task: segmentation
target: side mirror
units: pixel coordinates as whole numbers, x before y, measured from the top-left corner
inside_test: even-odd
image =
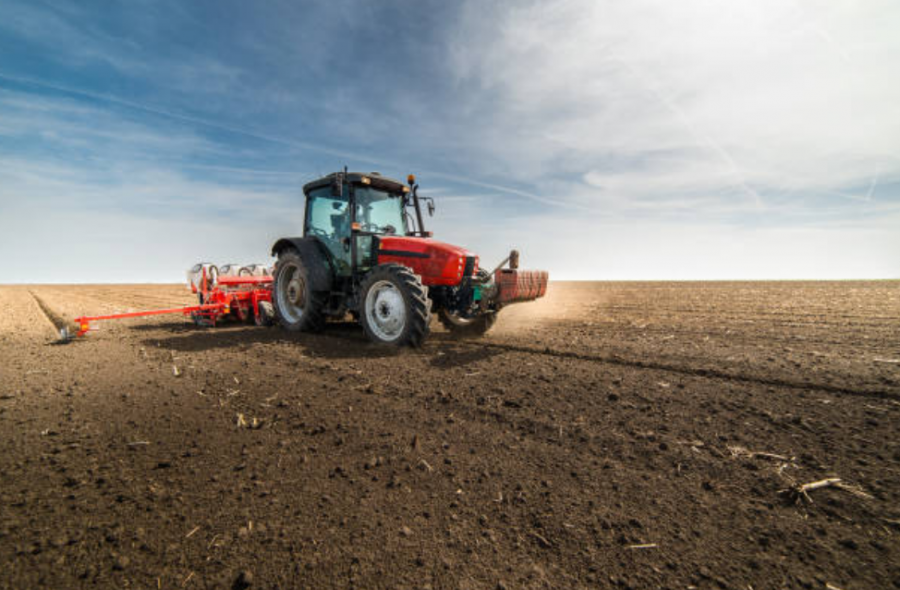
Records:
[[[429,200],[427,205],[429,217],[433,216],[435,210],[435,206],[433,200]]]
[[[343,174],[336,174],[333,179],[331,183],[331,196],[336,197],[341,197],[343,194],[343,181],[344,179]]]

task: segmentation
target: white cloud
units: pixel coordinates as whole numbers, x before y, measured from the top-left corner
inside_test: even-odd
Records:
[[[60,99],[27,97],[0,91],[0,145],[21,147],[0,152],[0,250],[7,260],[3,282],[76,282],[181,281],[184,269],[201,259],[244,262],[268,261],[268,249],[279,236],[299,234],[302,227],[302,201],[297,187],[309,173],[230,165],[232,151],[182,126],[139,123],[114,111]],[[205,165],[202,161],[222,162],[218,165]]]
[[[896,55],[900,54],[900,6],[890,2],[825,2],[810,4],[753,0],[739,2],[646,0],[631,2],[580,0],[565,2],[509,4],[485,13],[483,3],[469,2],[458,30],[451,68],[462,88],[471,89],[470,112],[487,111],[491,126],[484,130],[467,128],[486,165],[527,178],[548,192],[560,173],[575,173],[584,180],[583,199],[617,197],[620,202],[634,201],[637,207],[650,195],[664,209],[667,195],[677,207],[686,194],[721,192],[720,199],[741,208],[749,201],[760,208],[790,192],[858,195],[870,185],[877,171],[882,183],[900,181],[900,84],[896,75]]]
[[[896,211],[874,224],[824,224],[819,227],[752,227],[713,222],[693,222],[684,219],[677,223],[656,220],[630,221],[577,219],[563,216],[542,217],[514,216],[496,220],[490,234],[451,224],[438,226],[450,242],[476,245],[484,266],[490,266],[502,259],[511,247],[520,248],[523,268],[550,269],[552,279],[653,280],[805,279],[843,279],[847,278],[900,277],[900,231],[900,211]]]

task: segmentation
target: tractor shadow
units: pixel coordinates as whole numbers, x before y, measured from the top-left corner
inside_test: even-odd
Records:
[[[144,333],[139,341],[142,346],[159,348],[176,352],[201,352],[215,350],[244,351],[259,345],[284,345],[301,347],[304,354],[329,359],[391,358],[417,356],[428,358],[431,366],[441,369],[449,369],[488,359],[503,352],[479,346],[477,340],[459,339],[446,332],[436,330],[431,333],[425,345],[419,349],[378,345],[369,341],[360,326],[353,322],[329,322],[323,331],[318,333],[299,333],[289,332],[279,327],[260,327],[243,324],[226,324],[215,328],[199,327],[187,322],[157,323],[130,325],[129,330]]]
[[[435,368],[445,370],[467,366],[477,362],[485,361],[504,353],[501,350],[480,346],[477,340],[466,339],[464,340],[456,338],[448,334],[431,334],[428,344],[424,347],[424,351],[429,352],[431,357],[430,365]]]

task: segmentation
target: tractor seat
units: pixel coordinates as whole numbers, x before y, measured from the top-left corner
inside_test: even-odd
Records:
[[[330,216],[331,218],[331,223],[334,233],[333,237],[337,239],[349,235],[349,217],[345,214],[334,214]]]

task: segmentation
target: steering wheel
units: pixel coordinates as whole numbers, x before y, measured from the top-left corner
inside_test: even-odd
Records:
[[[379,226],[376,224],[369,222],[364,222],[360,225],[364,231],[370,231],[374,233],[383,233],[392,235],[396,233],[396,228],[390,224],[383,226]]]

